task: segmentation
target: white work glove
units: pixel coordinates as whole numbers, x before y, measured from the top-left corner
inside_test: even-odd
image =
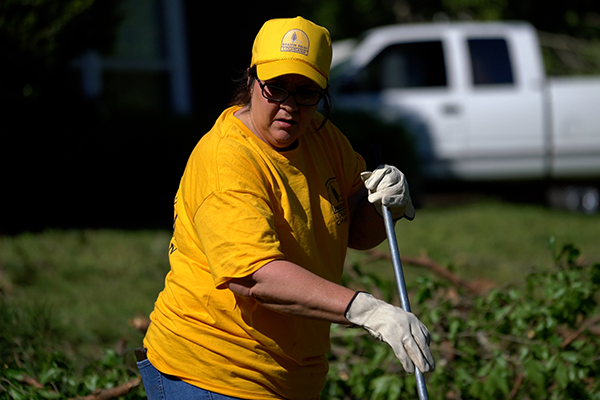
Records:
[[[381,203],[390,209],[393,219],[396,220],[405,217],[409,220],[413,220],[415,216],[415,210],[412,203],[409,192],[408,184],[403,173],[398,168],[388,165],[379,165],[373,172],[367,171],[361,173],[361,177],[369,193],[368,197],[368,201],[375,204],[380,215],[383,215],[381,208]]]
[[[435,370],[435,363],[429,347],[430,339],[430,334],[427,328],[419,321],[415,315],[376,298],[365,292],[358,292],[348,306],[345,316],[351,323],[361,326],[377,339],[390,345],[407,373],[414,373],[414,364],[418,367],[421,372],[427,372]]]

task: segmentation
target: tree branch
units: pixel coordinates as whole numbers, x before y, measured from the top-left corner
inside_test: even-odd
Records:
[[[524,380],[524,374],[520,371],[517,376],[513,385],[513,387],[509,395],[508,399],[511,400],[515,398],[518,392],[518,391]]]
[[[590,328],[597,323],[600,322],[600,314],[583,321],[578,329],[566,337],[561,344],[561,348],[565,348],[579,337],[585,330]]]
[[[71,400],[108,400],[116,398],[124,395],[128,393],[132,389],[140,385],[141,381],[140,377],[121,385],[113,388],[105,389],[100,389],[89,395],[83,397],[79,397],[68,399]]]
[[[482,285],[475,282],[471,282],[464,280],[455,274],[433,260],[426,255],[421,255],[420,257],[402,256],[402,261],[403,263],[425,268],[437,275],[449,281],[453,284],[464,289],[473,294],[482,294],[489,290],[489,284]],[[372,249],[367,251],[372,259],[382,259],[391,260],[391,256],[387,253],[379,251],[375,249]]]

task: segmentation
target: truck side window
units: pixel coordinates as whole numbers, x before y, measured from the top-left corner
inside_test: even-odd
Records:
[[[361,90],[368,91],[378,91],[387,89],[431,87],[443,87],[447,85],[446,70],[442,45],[441,41],[405,43],[392,45],[384,49],[363,71]]]
[[[514,83],[512,69],[506,40],[502,39],[469,39],[468,44],[470,53],[473,83],[475,86],[482,85],[502,85]]]

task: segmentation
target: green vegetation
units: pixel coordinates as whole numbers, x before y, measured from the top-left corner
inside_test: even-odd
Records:
[[[600,331],[590,329],[600,322],[597,303],[600,286],[600,263],[580,265],[579,250],[569,245],[558,250],[550,240],[549,246],[553,251],[554,264],[550,269],[542,268],[528,275],[523,290],[508,286],[492,290],[486,295],[473,296],[436,278],[418,277],[411,286],[414,290],[411,307],[432,332],[432,348],[437,364],[436,371],[426,375],[429,397],[436,399],[600,399]],[[334,342],[328,383],[325,392],[326,398],[345,399],[366,398],[373,399],[417,398],[415,378],[402,372],[394,355],[381,343],[372,343],[372,339],[361,330],[333,327]],[[354,267],[363,289],[376,290],[389,301],[394,298],[394,292],[388,283],[375,275],[365,274],[358,263]]]
[[[128,324],[128,319],[136,317],[139,312],[147,316],[152,309],[155,298],[163,286],[164,278],[169,269],[167,251],[170,235],[168,231],[146,231],[134,232],[99,230],[83,230],[79,231],[48,231],[41,234],[26,234],[0,238],[0,259],[2,270],[2,298],[14,306],[21,305],[28,309],[41,307],[47,310],[60,333],[51,335],[66,349],[68,354],[83,359],[99,358],[105,347],[114,347],[118,341],[126,341],[136,348],[142,338]]]
[[[525,279],[525,274],[534,268],[552,265],[552,253],[545,247],[549,237],[554,237],[558,244],[576,244],[588,262],[600,262],[600,215],[577,214],[530,205],[507,204],[493,199],[455,206],[451,210],[440,208],[430,208],[417,213],[413,222],[402,221],[397,224],[397,236],[401,254],[416,256],[423,251],[432,259],[445,266],[449,266],[467,279],[488,278],[500,283],[512,282]]]
[[[527,205],[508,204],[491,199],[449,207],[430,207],[419,210],[413,222],[402,221],[396,226],[401,255],[410,258],[425,252],[431,259],[467,281],[484,277],[497,283],[494,290],[476,295],[419,266],[404,264],[413,310],[432,331],[432,348],[438,364],[436,372],[426,375],[431,398],[600,399],[600,374],[597,300],[600,286],[600,215],[574,214]],[[90,394],[97,389],[117,387],[138,378],[132,352],[141,343],[142,335],[130,325],[130,320],[150,312],[168,269],[167,250],[170,233],[166,231],[73,230],[0,237],[0,399],[68,398]],[[323,398],[331,399],[392,399],[402,392],[415,399],[414,377],[403,373],[387,346],[374,340],[361,330],[335,327],[333,333],[330,379]],[[373,254],[351,251],[348,258],[347,285],[376,292],[378,296],[397,302],[391,262],[373,259]],[[143,388],[136,385],[126,398],[143,399]],[[385,242],[378,250],[387,253]]]

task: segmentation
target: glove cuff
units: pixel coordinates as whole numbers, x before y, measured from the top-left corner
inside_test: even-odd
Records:
[[[381,302],[369,293],[362,291],[358,291],[348,305],[345,312],[345,316],[348,321],[355,325],[364,326],[364,325],[371,315],[373,311],[378,305]]]
[[[348,314],[353,303],[358,296],[358,295],[362,293],[367,293],[368,295],[368,292],[364,291],[357,291],[352,298],[345,309],[344,315],[348,320]]]

